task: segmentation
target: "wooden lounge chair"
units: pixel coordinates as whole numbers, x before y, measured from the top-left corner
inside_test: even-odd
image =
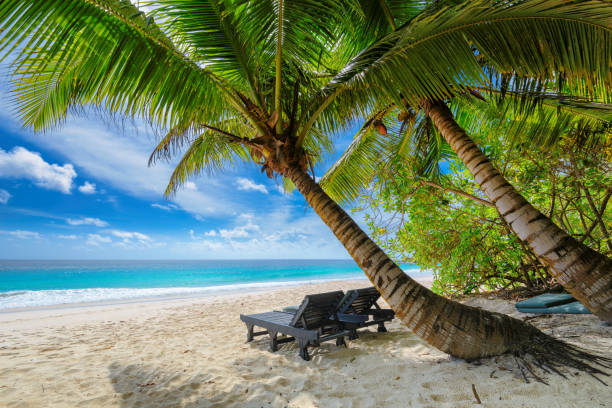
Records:
[[[345,327],[352,328],[352,333],[349,339],[353,339],[357,338],[357,334],[356,329],[374,325],[378,325],[378,332],[386,332],[385,322],[392,320],[395,316],[393,310],[389,309],[381,309],[377,302],[380,297],[379,292],[373,287],[352,290],[349,290],[338,306],[337,314],[345,323]],[[351,316],[360,317],[351,322],[347,316]]]
[[[298,309],[295,313],[277,311],[248,315],[240,315],[240,319],[247,325],[247,342],[252,341],[254,337],[267,334],[270,336],[270,350],[273,352],[277,350],[278,344],[293,341],[297,342],[300,357],[307,361],[310,359],[307,349],[308,346],[316,346],[325,341],[336,339],[336,345],[345,345],[344,336],[349,336],[352,331],[344,329],[344,323],[335,316],[338,305],[345,295],[342,291],[331,292],[311,295],[306,296]],[[264,328],[264,331],[254,332],[254,326]],[[286,336],[278,339],[279,333]]]

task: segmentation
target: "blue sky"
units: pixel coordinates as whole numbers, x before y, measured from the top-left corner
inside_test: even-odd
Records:
[[[148,156],[155,145],[156,137],[150,129],[138,123],[113,123],[98,114],[71,116],[61,127],[44,133],[36,133],[22,127],[11,106],[7,82],[0,84],[0,163],[0,259],[162,259],[349,258],[344,249],[297,192],[287,195],[281,191],[276,181],[265,176],[253,165],[245,165],[211,177],[203,175],[187,183],[177,195],[169,200],[164,200],[163,193],[172,169],[172,163],[160,163],[151,168],[147,167]],[[338,139],[338,153],[350,142],[351,133]],[[334,158],[318,167],[317,176],[321,175]]]

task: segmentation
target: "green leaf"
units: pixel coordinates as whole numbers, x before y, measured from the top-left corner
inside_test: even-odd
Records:
[[[180,186],[186,182],[189,178],[194,177],[205,171],[210,174],[228,167],[234,166],[239,161],[248,161],[250,157],[249,152],[242,144],[230,141],[226,136],[212,131],[208,131],[203,133],[193,142],[185,153],[172,174],[168,185],[165,192],[166,196],[174,194]]]
[[[47,128],[62,121],[71,107],[82,105],[96,105],[108,111],[131,116],[140,116],[160,126],[172,126],[181,121],[201,122],[212,118],[217,119],[228,114],[228,107],[223,93],[230,91],[223,81],[185,56],[159,28],[127,1],[113,0],[100,1],[88,0],[47,0],[38,2],[7,0],[0,5],[1,32],[0,47],[5,57],[20,52],[14,61],[14,90],[18,100],[17,107],[26,124],[38,129]],[[201,101],[207,101],[207,109],[202,110]]]

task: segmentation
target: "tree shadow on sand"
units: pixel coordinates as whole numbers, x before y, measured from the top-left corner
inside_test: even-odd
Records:
[[[205,369],[197,370],[182,371],[167,367],[160,367],[152,365],[138,364],[124,365],[114,361],[109,367],[109,379],[117,395],[116,403],[123,408],[165,408],[170,407],[199,408],[221,408],[230,406],[251,407],[274,407],[287,405],[288,399],[277,396],[273,397],[264,394],[254,395],[249,393],[250,382],[241,378],[238,372],[233,376],[215,376]]]
[[[116,394],[115,403],[122,408],[211,407],[283,407],[291,405],[291,401],[299,396],[316,399],[314,394],[318,394],[317,378],[331,366],[348,364],[355,355],[362,352],[353,348],[340,347],[330,343],[312,350],[313,361],[305,362],[297,355],[297,347],[293,344],[285,344],[275,353],[269,353],[267,340],[259,340],[244,346],[244,354],[238,349],[236,354],[225,368],[227,372],[218,372],[212,367],[207,367],[203,361],[202,367],[192,366],[183,370],[179,361],[175,364],[158,365],[142,363],[128,364],[116,361],[108,365],[108,378]],[[378,343],[386,340],[387,344],[406,339],[406,336],[396,336],[391,333],[366,333],[360,341]],[[334,381],[347,384],[353,382],[355,374],[352,369],[341,372],[335,371]],[[291,372],[291,381],[286,380],[287,372]],[[337,397],[332,394],[330,398]]]
[[[119,399],[119,406],[132,408],[137,407],[172,407],[176,406],[187,407],[208,407],[221,406],[214,402],[224,398],[218,394],[212,395],[207,389],[214,380],[212,375],[203,373],[192,376],[183,375],[180,371],[173,371],[151,365],[132,364],[124,365],[114,361],[109,367],[109,379]]]

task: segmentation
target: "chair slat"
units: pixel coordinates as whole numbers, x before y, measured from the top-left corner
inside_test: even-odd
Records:
[[[341,291],[336,291],[311,295],[307,295],[293,318],[292,324],[296,327],[306,326],[303,328],[312,329],[317,328],[324,324],[334,312],[340,300],[344,297],[344,293]]]

